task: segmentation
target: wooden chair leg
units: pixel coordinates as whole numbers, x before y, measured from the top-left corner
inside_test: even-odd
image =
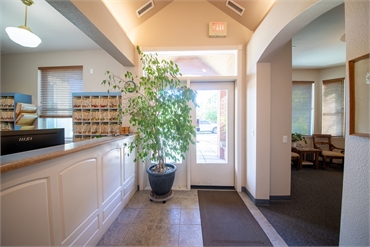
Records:
[[[299,170],[299,166],[300,162],[299,164],[299,158],[295,158],[297,159],[291,160],[292,165],[295,165],[297,170]]]
[[[326,159],[327,158],[323,157],[322,169],[324,169],[326,164]]]
[[[295,161],[296,165],[296,169],[299,170],[299,161],[298,157]]]

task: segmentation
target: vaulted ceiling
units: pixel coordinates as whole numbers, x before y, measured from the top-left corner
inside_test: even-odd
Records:
[[[2,2],[1,14],[2,18],[1,27],[1,54],[7,54],[37,52],[94,49],[100,49],[99,45],[92,40],[78,28],[62,15],[50,4],[44,0],[34,0],[35,4],[29,7],[27,24],[42,40],[42,45],[33,49],[22,47],[10,40],[5,31],[5,27],[23,25],[24,21],[25,7],[20,0],[8,0]],[[345,43],[339,40],[344,33],[344,9],[343,4],[330,11],[308,25],[293,37],[292,42],[295,47],[293,50],[293,67],[306,68],[318,68],[334,66],[345,63]],[[130,32],[154,16],[165,8],[174,1],[186,1],[184,0],[153,0],[155,7],[143,15],[139,19],[136,14],[136,11],[150,0],[102,0],[107,7],[112,13],[119,24],[126,33]],[[206,1],[222,11],[229,16],[253,32],[268,13],[275,1],[273,0],[232,0],[245,9],[244,14],[241,16],[226,6],[226,0],[185,0],[188,1]],[[70,0],[46,0],[50,2],[58,2],[62,4],[70,3]],[[87,2],[87,0],[72,0],[75,1],[83,1]]]
[[[154,5],[155,7],[138,18],[136,11],[148,3],[148,0],[124,1],[118,1],[102,0],[115,17],[121,26],[126,32],[130,32],[137,27],[149,19],[175,0],[153,0]],[[251,0],[235,0],[233,2],[245,9],[242,16],[230,8],[226,4],[227,0],[205,0],[225,13],[250,30],[255,31],[258,26],[266,15],[276,0],[265,0],[261,1]]]

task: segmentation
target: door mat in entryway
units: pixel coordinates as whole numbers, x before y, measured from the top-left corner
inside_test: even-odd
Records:
[[[203,245],[206,246],[273,246],[262,229],[248,209],[236,191],[222,191],[198,190],[198,194],[203,240]]]

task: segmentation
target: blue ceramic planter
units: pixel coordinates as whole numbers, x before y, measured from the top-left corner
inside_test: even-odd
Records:
[[[175,165],[171,164],[166,164],[166,167],[172,167],[173,169],[164,173],[160,173],[154,172],[151,171],[151,167],[156,166],[155,164],[150,166],[147,170],[149,181],[152,191],[155,195],[160,197],[169,194],[171,191],[172,186],[174,182],[175,174],[177,168]]]

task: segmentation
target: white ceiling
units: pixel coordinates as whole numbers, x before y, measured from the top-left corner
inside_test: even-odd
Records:
[[[346,60],[345,43],[341,41],[341,37],[345,34],[345,27],[344,4],[342,4],[324,14],[313,21],[297,33],[295,35],[292,40],[293,68],[322,68],[336,66],[345,64]]]
[[[24,24],[25,14],[25,5],[19,0],[2,0],[2,6],[1,13],[2,18],[1,27],[1,53],[3,54],[56,51],[94,49],[100,49],[100,47],[50,5],[44,0],[34,0],[35,4],[28,7],[28,11],[27,26],[37,35],[41,38],[42,42],[37,48],[26,48],[19,45],[10,40],[4,28],[11,26],[16,27]]]
[[[11,41],[5,31],[5,27],[24,25],[25,5],[19,0],[2,0],[1,13],[2,18],[1,25],[1,53],[6,54],[36,52],[76,50],[99,49],[100,47],[44,0],[34,0],[35,4],[28,8],[28,13],[27,26],[37,35],[41,38],[42,42],[37,48],[25,48]],[[316,19],[296,34],[292,39],[293,49],[293,68],[322,68],[335,66],[345,64],[346,59],[345,54],[345,43],[339,40],[344,33],[344,6],[342,4]]]

